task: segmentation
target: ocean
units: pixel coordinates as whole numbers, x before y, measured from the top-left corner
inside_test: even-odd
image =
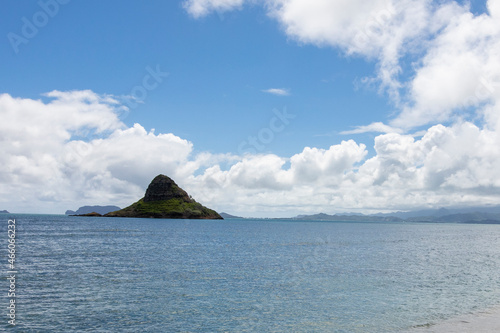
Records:
[[[219,221],[73,217],[57,215],[3,215],[3,266],[4,283],[0,284],[2,326],[6,331],[25,332],[350,332],[404,332],[438,323],[457,316],[477,312],[500,305],[500,225],[411,223],[337,222],[238,219]],[[15,218],[15,297],[9,297],[8,239],[7,226],[9,218]],[[9,324],[9,303],[13,298],[15,302],[15,326]]]

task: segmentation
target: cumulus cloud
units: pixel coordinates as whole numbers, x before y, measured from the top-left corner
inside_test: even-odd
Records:
[[[388,92],[398,111],[394,119],[390,121],[389,127],[408,130],[420,126],[455,120],[459,117],[491,116],[491,109],[484,106],[498,105],[500,85],[500,67],[498,60],[500,53],[500,39],[499,0],[487,1],[488,14],[474,15],[467,5],[461,5],[454,1],[433,2],[429,0],[376,1],[312,0],[275,0],[270,3],[270,14],[279,21],[287,35],[302,43],[341,48],[348,55],[360,55],[376,61],[378,65],[375,80],[379,82],[381,90]],[[388,132],[393,130],[376,123],[345,132],[349,134],[370,131]],[[405,66],[407,72],[403,72],[403,63],[412,58],[412,66]]]
[[[470,108],[474,111],[479,111],[479,116],[484,105],[497,104],[500,100],[500,67],[498,60],[500,53],[500,21],[495,13],[498,1],[489,0],[488,5],[490,13],[475,16],[469,12],[464,12],[451,18],[445,29],[430,42],[427,52],[421,61],[421,65],[417,67],[415,75],[409,85],[409,101],[398,117],[392,121],[391,125],[409,128],[449,120],[457,113]]]
[[[135,199],[140,195],[152,175],[164,172],[180,178],[186,173],[192,173],[201,163],[194,158],[188,159],[192,151],[192,144],[172,134],[153,134],[137,124],[129,129],[117,118],[123,108],[112,97],[99,95],[89,91],[79,91],[65,92],[54,91],[45,95],[50,101],[15,98],[7,94],[0,95],[0,113],[2,120],[0,124],[1,162],[0,177],[3,187],[1,198],[3,202],[13,200],[9,205],[11,210],[46,212],[54,212],[54,209],[67,209],[79,204],[94,203],[114,203],[122,205]]]
[[[426,38],[442,28],[448,18],[453,16],[462,11],[462,7],[451,1],[436,7],[431,0],[403,0],[399,1],[389,0],[377,0],[368,2],[360,0],[267,0],[266,4],[270,15],[281,23],[283,29],[287,35],[301,43],[306,43],[321,46],[331,46],[343,50],[346,54],[360,56],[376,60],[378,64],[376,80],[381,83],[381,89],[388,92],[397,104],[399,100],[399,91],[404,85],[398,80],[402,70],[400,63],[401,58],[409,53],[420,52],[422,44],[426,42]]]
[[[379,211],[389,209],[409,209],[455,205],[496,205],[500,195],[500,171],[496,166],[500,161],[500,153],[496,147],[500,143],[497,132],[480,128],[469,122],[462,122],[449,127],[439,125],[429,128],[420,139],[400,133],[390,133],[377,136],[375,140],[375,156],[368,158],[366,147],[351,140],[332,146],[328,149],[308,148],[290,158],[284,158],[272,154],[248,156],[225,171],[218,166],[207,169],[203,175],[189,177],[190,186],[197,194],[207,202],[224,203],[225,209],[249,215],[277,213],[286,216],[297,211],[316,213],[320,211],[330,212],[339,211]]]
[[[473,98],[476,90],[481,90],[481,80],[492,80],[486,73],[497,73],[496,57],[500,39],[498,33],[499,21],[493,17],[498,0],[488,0],[489,15],[474,16],[466,5],[460,5],[454,1],[435,2],[428,0],[377,1],[315,0],[276,0],[270,2],[270,14],[279,21],[287,35],[302,43],[340,48],[348,55],[358,55],[377,61],[376,77],[366,82],[380,82],[380,89],[389,93],[393,103],[402,112],[390,124],[395,127],[407,128],[449,120],[453,110],[459,107],[478,104]],[[403,72],[404,57],[417,64],[415,73]]]
[[[369,179],[373,189],[393,190],[394,200],[400,204],[404,204],[401,199],[410,197],[409,204],[416,202],[415,195],[426,195],[420,198],[421,203],[452,204],[456,199],[456,204],[464,203],[491,204],[495,202],[494,196],[498,195],[499,183],[495,178],[500,174],[494,166],[499,160],[500,156],[498,152],[493,151],[493,147],[498,141],[498,133],[480,129],[471,123],[466,122],[449,127],[438,125],[431,128],[419,141],[410,136],[395,134],[388,134],[377,137],[375,141],[375,147],[377,155],[365,163],[360,169],[358,176]],[[481,192],[486,188],[493,190]]]
[[[472,14],[468,5],[449,0],[437,2],[429,0],[376,0],[367,2],[360,0],[262,0],[262,4],[267,8],[269,15],[280,23],[287,36],[301,43],[338,48],[349,56],[363,56],[376,62],[377,70],[374,78],[367,78],[366,82],[378,82],[381,91],[388,93],[396,109],[395,116],[387,126],[408,130],[425,125],[431,125],[463,118],[468,119],[483,117],[486,122],[496,121],[492,110],[498,108],[500,95],[500,67],[498,60],[500,53],[500,6],[498,0],[487,0],[488,12],[480,15]],[[244,1],[228,1],[225,5],[203,5],[205,15],[219,7],[229,10],[241,7]],[[390,128],[384,128],[378,123],[362,126],[346,133],[360,133],[366,131],[388,132]]]
[[[137,124],[128,128],[118,118],[121,106],[111,97],[101,96],[90,91],[50,92],[47,101],[13,97],[7,94],[0,95],[0,115],[3,120],[0,124],[0,178],[3,185],[0,190],[0,204],[9,210],[23,212],[60,212],[86,204],[115,204],[124,207],[142,196],[148,183],[156,174],[168,174],[199,201],[214,208],[249,216],[288,216],[302,212],[379,211],[389,209],[405,209],[454,205],[473,205],[496,204],[500,198],[500,159],[498,127],[480,127],[464,120],[451,126],[436,125],[430,128],[418,139],[410,135],[393,132],[377,136],[374,143],[375,155],[370,157],[365,145],[348,140],[324,149],[309,147],[289,158],[272,154],[216,155],[205,152],[194,154],[192,143],[170,133],[155,133]]]
[[[275,95],[282,96],[288,96],[290,95],[290,91],[288,89],[278,88],[270,88],[262,91],[264,92]]]

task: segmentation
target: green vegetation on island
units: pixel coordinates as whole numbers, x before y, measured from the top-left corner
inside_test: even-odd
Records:
[[[150,184],[143,198],[129,206],[123,209],[105,214],[106,217],[126,217],[149,218],[195,219],[224,219],[217,212],[204,206],[197,202],[192,198],[171,179],[164,175],[157,175]]]

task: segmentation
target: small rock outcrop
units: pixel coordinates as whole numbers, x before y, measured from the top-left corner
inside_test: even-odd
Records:
[[[99,213],[95,212],[91,212],[93,213],[89,213],[77,215],[69,215],[72,216],[79,216],[94,217],[102,217],[103,215]]]
[[[223,219],[218,213],[200,204],[193,199],[170,178],[164,175],[159,175],[153,179],[148,187],[144,197],[135,203],[123,209],[105,214],[106,217],[127,217],[150,218],[196,219]]]

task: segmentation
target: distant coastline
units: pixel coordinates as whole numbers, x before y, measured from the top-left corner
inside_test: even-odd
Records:
[[[307,221],[322,221],[326,222],[330,221],[345,222],[404,222],[427,223],[455,223],[478,224],[500,224],[500,205],[493,207],[450,208],[433,209],[410,211],[401,211],[390,213],[383,213],[364,215],[366,214],[353,213],[333,214],[333,215],[322,213],[306,215],[298,215],[294,217],[270,218],[263,218],[261,219],[274,220]],[[236,216],[226,213],[220,213],[224,218],[235,219],[248,219],[250,218]]]
[[[474,208],[450,209],[443,208],[432,210],[424,210],[409,212],[399,212],[384,214],[365,215],[361,214],[328,215],[323,213],[311,215],[300,215],[291,219],[296,220],[334,221],[360,221],[383,222],[418,222],[441,223],[457,223],[480,224],[500,224],[500,207],[488,207],[486,208],[476,207]]]
[[[452,223],[475,224],[500,224],[500,205],[493,207],[481,207],[450,209],[443,208],[431,210],[424,210],[388,213],[382,213],[366,215],[357,213],[327,214],[323,213],[306,215],[299,215],[292,217],[282,217],[278,218],[270,217],[244,217],[230,214],[224,212],[220,214],[222,218],[227,219],[254,220],[254,219],[271,221],[276,220],[286,221],[323,222],[380,222],[378,223],[391,222],[426,223]],[[84,206],[75,211],[68,210],[65,215],[90,216],[103,216],[110,211],[112,212],[121,208],[114,206]],[[61,215],[59,214],[51,214],[25,213],[31,215]],[[14,214],[6,210],[1,210],[0,214]]]

